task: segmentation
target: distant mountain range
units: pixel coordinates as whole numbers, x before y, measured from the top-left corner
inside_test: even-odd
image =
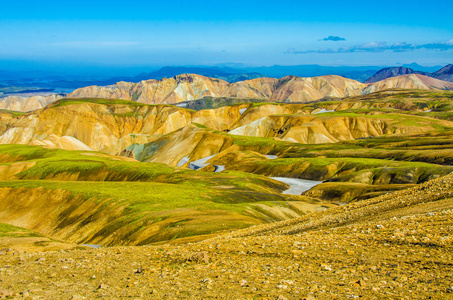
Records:
[[[312,77],[330,75],[336,75],[356,80],[362,82],[381,68],[377,66],[361,66],[357,67],[343,66],[334,67],[330,66],[312,65],[305,65],[285,66],[276,65],[268,67],[255,67],[239,66],[234,68],[225,66],[206,67],[186,66],[164,67],[156,71],[148,73],[143,73],[135,77],[130,78],[124,81],[138,82],[142,80],[155,79],[170,78],[177,75],[184,74],[196,74],[214,78],[222,79],[231,83],[251,79],[263,77],[281,78],[289,75],[301,77]]]
[[[78,88],[95,85],[100,86],[109,86],[121,81],[137,83],[144,80],[170,78],[182,74],[197,74],[212,78],[224,80],[231,83],[263,77],[280,78],[291,75],[301,77],[312,77],[330,75],[336,75],[362,82],[375,82],[387,78],[408,74],[421,74],[448,81],[452,81],[451,72],[451,66],[440,69],[442,66],[426,67],[413,63],[401,67],[384,69],[378,66],[337,66],[305,65],[283,66],[277,65],[266,67],[252,67],[235,64],[231,65],[203,66],[168,66],[139,74],[135,76],[126,76],[114,75],[110,78],[106,72],[102,77],[98,74],[90,76],[70,75],[64,75],[53,73],[46,73],[42,71],[22,72],[0,71],[0,87],[21,87],[26,90],[32,87],[37,88],[55,89],[55,93],[69,92]]]
[[[403,64],[402,67],[410,68],[416,70],[424,72],[431,73],[436,71],[440,69],[443,66],[438,65],[434,66],[423,66],[418,64],[414,62],[415,63],[407,64]]]
[[[374,83],[385,79],[404,75],[413,74],[418,74],[427,76],[441,80],[453,82],[453,65],[449,64],[436,71],[431,73],[422,71],[417,71],[411,68],[403,67],[395,67],[385,68],[380,70],[375,74],[366,80],[365,83]]]
[[[235,82],[263,77],[265,76],[256,72],[246,72],[242,70],[227,68],[211,67],[213,68],[199,67],[172,67],[168,66],[160,69],[156,71],[148,73],[143,73],[135,77],[131,78],[130,82],[138,82],[144,80],[154,79],[158,80],[164,78],[168,78],[176,76],[182,74],[195,74],[202,75],[208,77],[221,79],[230,82]]]
[[[330,75],[336,75],[352,79],[362,82],[383,67],[373,66],[359,66],[355,67],[345,66],[332,66],[310,65],[305,65],[285,66],[275,65],[268,67],[246,67],[245,70],[249,72],[254,72],[262,74],[267,77],[280,78],[290,75],[301,77],[312,77]]]
[[[129,76],[119,76],[103,78],[96,77],[91,80],[82,79],[78,76],[60,76],[38,77],[34,78],[32,75],[0,70],[0,86],[29,87],[37,87],[61,89],[75,89],[87,86],[95,85],[104,86],[111,85],[121,81],[134,82],[139,82],[143,80],[169,78],[186,73],[193,73],[213,78],[221,79],[230,82],[234,82],[263,77],[266,76],[255,72],[225,67],[212,67],[169,66],[150,72],[145,72],[133,77]]]

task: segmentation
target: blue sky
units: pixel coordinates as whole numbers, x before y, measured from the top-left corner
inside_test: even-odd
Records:
[[[452,1],[386,1],[269,1],[111,1],[66,1],[27,0],[23,1],[5,1],[0,6],[0,64],[28,63],[33,62],[38,65],[61,66],[140,66],[179,65],[212,65],[222,63],[239,63],[258,66],[279,64],[284,65],[310,64],[333,65],[394,65],[415,62],[426,65],[440,65],[453,62],[453,23],[451,19]]]

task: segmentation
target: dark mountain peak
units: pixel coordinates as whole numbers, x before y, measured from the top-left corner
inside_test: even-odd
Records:
[[[379,70],[376,74],[376,75],[381,74],[394,74],[403,75],[412,74],[415,72],[414,69],[405,67],[390,67]]]
[[[448,64],[437,71],[431,74],[430,76],[441,80],[453,82],[453,64]]]
[[[453,64],[448,64],[437,71],[432,74],[453,74]]]
[[[379,70],[377,73],[366,80],[365,83],[372,83],[380,81],[389,78],[394,77],[411,74],[419,74],[426,75],[426,73],[425,72],[415,71],[413,69],[404,67],[390,67]]]

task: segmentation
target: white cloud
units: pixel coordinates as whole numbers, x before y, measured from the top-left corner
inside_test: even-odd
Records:
[[[371,42],[359,45],[347,47],[336,48],[332,48],[313,50],[304,50],[300,51],[293,48],[288,49],[285,53],[292,54],[300,54],[321,53],[325,54],[340,53],[365,52],[382,52],[386,51],[401,52],[413,51],[419,49],[424,49],[440,51],[444,51],[448,50],[453,49],[453,39],[446,42],[432,43],[416,45],[417,44],[411,44],[404,42],[400,42],[392,44],[388,44],[385,42]]]

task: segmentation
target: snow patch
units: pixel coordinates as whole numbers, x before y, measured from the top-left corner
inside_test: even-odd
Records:
[[[218,154],[213,154],[215,155],[211,155],[189,163],[189,168],[193,170],[197,170],[206,166],[210,164],[209,163],[205,163],[209,160],[217,155]]]
[[[287,184],[291,187],[287,190],[283,191],[283,194],[300,195],[304,192],[309,190],[313,187],[322,183],[322,181],[318,181],[299,179],[295,178],[281,177],[270,177],[273,179]]]
[[[190,159],[189,156],[186,156],[182,158],[177,164],[178,167],[182,167],[184,165],[188,162],[189,162]]]
[[[320,111],[312,113],[313,114],[318,114],[331,112],[335,112],[335,110],[327,110],[323,108],[323,109],[320,110]]]
[[[239,109],[239,113],[242,115],[248,108],[241,108],[243,109]]]
[[[91,248],[98,249],[102,247],[102,246],[95,244],[83,244],[81,245],[89,247]]]
[[[268,157],[266,158],[273,160],[271,159],[276,159],[279,157],[275,155],[264,155],[266,157]]]
[[[225,170],[225,166],[223,165],[214,165],[215,169],[214,172],[221,172]]]

